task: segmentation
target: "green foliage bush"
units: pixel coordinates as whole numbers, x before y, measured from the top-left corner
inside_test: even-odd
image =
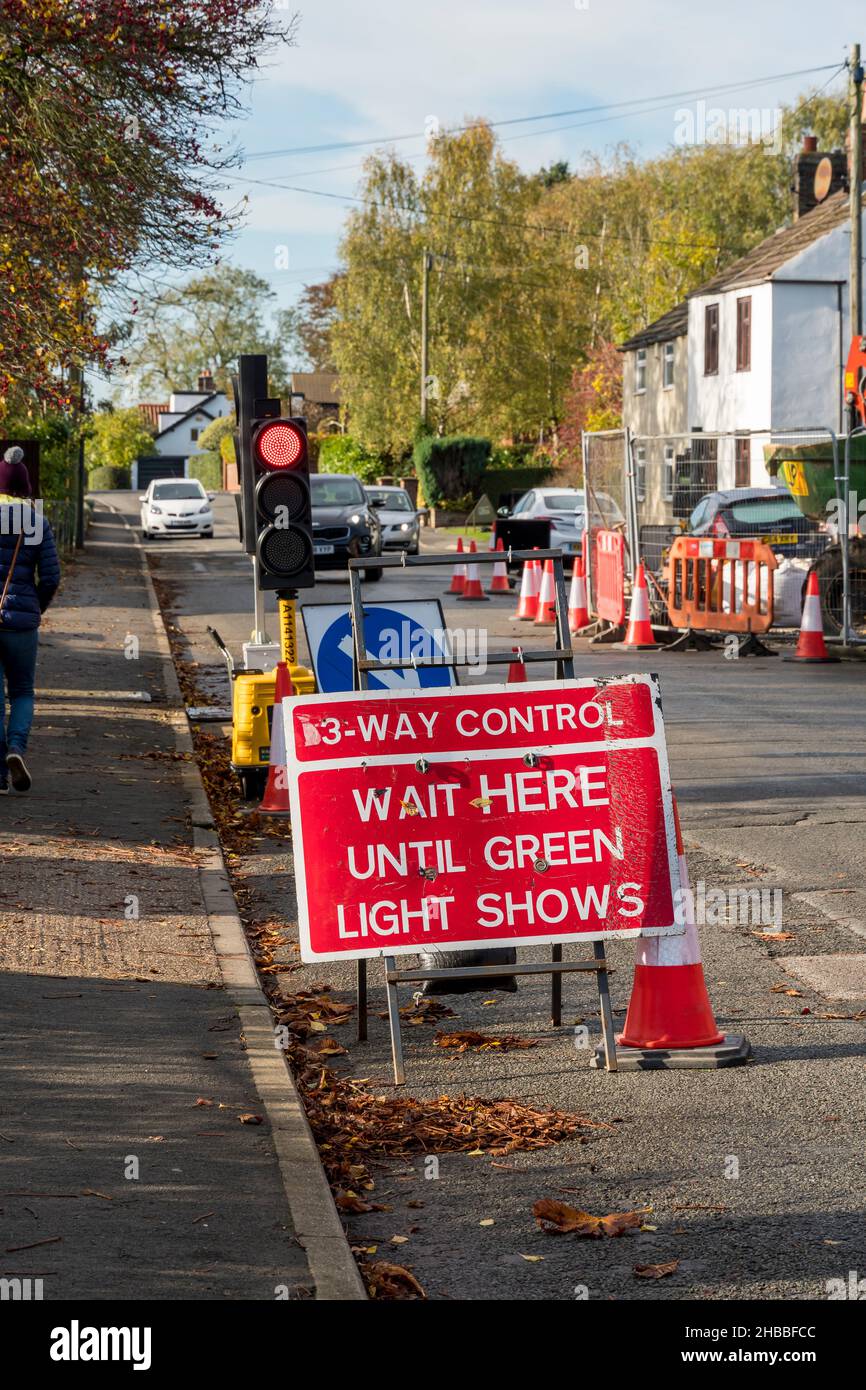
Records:
[[[416,438],[413,456],[416,473],[419,479],[424,499],[428,505],[435,506],[453,498],[464,498],[467,494],[478,495],[481,479],[490,462],[491,444],[489,439],[472,436],[449,436],[441,437],[419,434]]]
[[[129,489],[131,485],[131,476],[129,468],[115,465],[101,465],[90,469],[88,476],[88,488],[93,491]]]
[[[350,436],[341,434],[319,436],[318,455],[318,471],[322,473],[339,473],[354,474],[364,483],[374,482],[377,476],[383,473],[383,465],[379,454],[368,451],[356,440]]]
[[[206,490],[215,491],[222,489],[222,464],[220,455],[212,451],[206,451],[190,456],[188,463],[188,474],[190,478],[199,479]]]

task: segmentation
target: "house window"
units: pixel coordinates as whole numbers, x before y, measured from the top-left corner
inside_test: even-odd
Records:
[[[675,346],[673,342],[666,342],[663,346],[663,388],[668,389],[672,387],[674,383],[674,352]]]
[[[674,493],[675,469],[675,450],[673,444],[667,444],[664,448],[663,487],[663,500],[672,500]]]
[[[644,501],[646,497],[646,450],[644,446],[640,446],[636,449],[635,458],[635,477],[636,497],[638,501]]]
[[[637,349],[635,365],[635,393],[642,393],[646,391],[646,349]]]
[[[190,430],[190,437],[192,442],[197,442],[199,435],[199,431],[196,427]]]
[[[735,487],[749,487],[751,479],[751,441],[749,437],[738,437],[735,441]]]
[[[751,366],[751,296],[737,299],[737,312],[736,367],[738,371],[749,371]]]
[[[719,358],[719,304],[706,305],[705,312],[704,371],[704,375],[718,374]]]

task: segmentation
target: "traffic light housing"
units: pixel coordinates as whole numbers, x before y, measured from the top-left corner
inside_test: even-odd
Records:
[[[240,538],[246,552],[255,558],[256,583],[259,589],[281,591],[312,587],[315,583],[307,438],[304,420],[280,417],[280,400],[268,398],[267,356],[259,353],[240,356],[237,375],[233,379],[237,425],[235,439],[240,483],[239,506]]]
[[[258,560],[258,582],[261,589],[280,591],[313,587],[315,583],[308,448],[304,420],[269,415],[252,421],[251,453],[254,470],[254,489],[256,524],[256,556]]]

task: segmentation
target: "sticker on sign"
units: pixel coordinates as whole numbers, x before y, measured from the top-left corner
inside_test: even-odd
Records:
[[[637,675],[618,678],[464,688],[294,697],[283,702],[302,959],[312,961],[455,949],[681,933],[675,912],[679,882],[672,798],[659,690],[655,676]]]

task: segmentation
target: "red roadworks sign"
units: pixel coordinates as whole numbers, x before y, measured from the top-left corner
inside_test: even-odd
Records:
[[[679,880],[671,790],[658,685],[654,676],[638,675],[618,678],[429,690],[294,697],[283,702],[302,956],[305,961],[404,954],[409,952],[682,933],[674,918]]]

